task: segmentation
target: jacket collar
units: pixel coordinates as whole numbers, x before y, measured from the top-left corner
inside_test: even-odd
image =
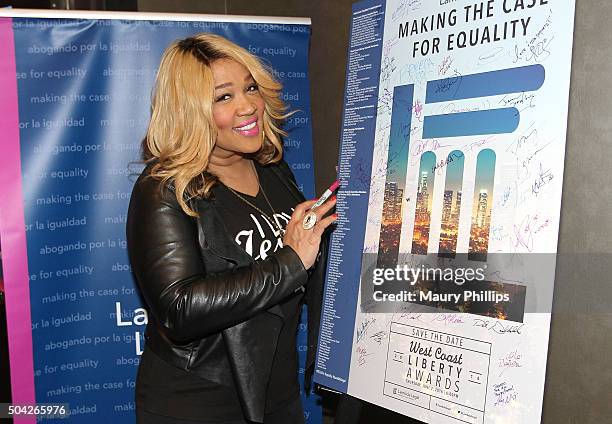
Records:
[[[199,215],[200,227],[202,230],[201,239],[201,244],[209,251],[217,256],[234,263],[238,266],[243,266],[253,261],[250,255],[242,248],[230,237],[228,236],[228,232],[215,206],[214,201],[199,199],[197,202],[197,211]]]

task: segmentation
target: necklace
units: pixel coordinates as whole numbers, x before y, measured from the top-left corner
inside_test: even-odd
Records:
[[[254,164],[251,161],[252,168],[257,180],[259,189],[262,193],[264,198],[270,209],[272,213],[272,216],[265,212],[229,186],[224,184],[228,189],[232,193],[239,199],[263,215],[280,234],[284,234],[284,231],[277,222],[275,218],[276,213],[268,198],[266,193],[261,184]]]

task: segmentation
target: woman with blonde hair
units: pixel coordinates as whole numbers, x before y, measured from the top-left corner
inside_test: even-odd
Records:
[[[171,44],[163,54],[153,94],[151,119],[143,148],[146,167],[133,189],[128,215],[127,232],[130,261],[149,313],[145,349],[139,367],[136,388],[137,419],[139,423],[302,423],[304,419],[299,394],[297,353],[295,339],[303,299],[310,308],[307,374],[312,372],[318,328],[324,263],[320,259],[324,231],[336,220],[336,214],[328,215],[335,203],[335,197],[314,211],[308,211],[315,201],[305,201],[290,170],[282,158],[281,123],[287,116],[280,94],[281,86],[255,56],[232,42],[213,34],[200,34]]]

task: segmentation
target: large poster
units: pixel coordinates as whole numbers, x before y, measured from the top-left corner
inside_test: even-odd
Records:
[[[539,423],[542,408],[561,201],[570,75],[574,9],[574,1],[520,0],[454,1],[387,0],[355,3],[352,14],[339,169],[342,185],[338,195],[339,224],[333,234],[315,379],[321,384],[429,423]]]
[[[17,404],[50,403],[68,405],[71,423],[134,422],[134,392],[136,371],[144,345],[143,332],[148,318],[133,281],[126,251],[125,224],[130,191],[141,168],[139,147],[149,120],[151,91],[162,51],[174,40],[201,32],[211,32],[225,36],[262,58],[284,85],[283,98],[295,113],[288,121],[285,154],[306,196],[314,196],[308,71],[309,19],[286,18],[181,15],[4,11],[0,21],[0,129],[3,135],[0,175],[1,181],[1,236],[5,278],[13,402]],[[307,399],[306,412],[309,422],[321,422],[321,410],[312,396]],[[297,343],[301,356],[305,354],[305,330]]]

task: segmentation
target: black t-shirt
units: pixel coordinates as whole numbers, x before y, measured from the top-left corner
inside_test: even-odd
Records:
[[[163,415],[170,413],[180,418],[207,421],[235,420],[242,417],[236,387],[223,386],[172,366],[145,349],[139,370],[137,398],[144,409]],[[244,201],[220,183],[213,188],[214,201],[230,237],[252,257],[256,260],[262,260],[281,248],[283,236],[269,220],[274,219],[283,231],[297,203],[287,188],[271,171],[265,168],[258,168],[260,183],[275,213],[268,204],[261,189],[255,197],[240,193]],[[279,337],[266,397],[266,414],[282,407],[299,395],[298,364],[296,337],[301,308],[302,290],[298,290],[279,304],[285,319]],[[251,203],[266,214],[264,215],[246,202]]]

